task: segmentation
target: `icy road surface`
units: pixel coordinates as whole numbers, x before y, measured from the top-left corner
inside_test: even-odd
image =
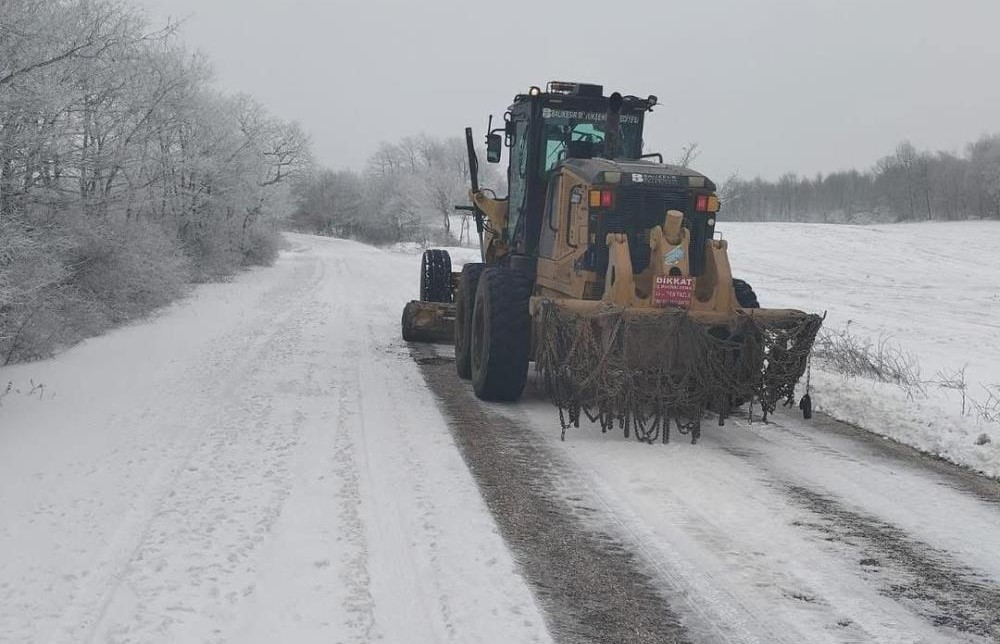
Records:
[[[590,428],[570,431],[560,443],[557,415],[530,387],[521,405],[480,404],[455,376],[448,347],[408,346],[399,339],[399,312],[415,292],[420,255],[384,252],[348,242],[291,235],[294,248],[272,268],[244,275],[231,284],[207,286],[156,319],[83,344],[53,360],[0,371],[17,389],[0,401],[0,642],[576,642],[904,643],[987,642],[1000,640],[1000,485],[821,418],[811,424],[787,414],[768,426],[731,421],[723,429],[706,422],[698,446],[677,435],[669,445],[644,445]],[[794,297],[794,281],[760,298]]]

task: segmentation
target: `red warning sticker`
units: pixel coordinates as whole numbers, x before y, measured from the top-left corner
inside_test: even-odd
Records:
[[[690,277],[666,276],[656,276],[653,293],[653,304],[658,307],[675,306],[687,308],[690,304],[694,288],[694,278]]]

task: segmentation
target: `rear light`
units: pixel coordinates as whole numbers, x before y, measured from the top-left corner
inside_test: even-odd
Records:
[[[701,194],[695,196],[695,212],[708,212],[713,213],[718,212],[720,204],[718,197],[714,195],[709,195]]]
[[[609,189],[594,189],[589,192],[589,206],[594,207],[609,208],[613,207],[613,190]]]

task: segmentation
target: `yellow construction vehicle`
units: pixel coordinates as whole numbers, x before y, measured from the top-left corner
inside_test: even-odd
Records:
[[[403,316],[404,339],[454,342],[458,376],[471,379],[475,394],[483,400],[510,401],[520,398],[533,359],[543,387],[559,409],[563,427],[578,425],[583,414],[607,429],[616,424],[643,440],[667,439],[672,424],[696,441],[705,410],[717,412],[720,423],[741,403],[759,404],[766,416],[783,399],[791,403],[823,318],[795,310],[760,309],[751,285],[732,277],[726,242],[714,234],[720,204],[715,185],[705,176],[687,168],[664,164],[661,154],[643,154],[643,123],[658,98],[605,94],[601,85],[555,82],[516,96],[500,128],[487,127],[487,161],[500,163],[504,146],[508,147],[508,196],[502,199],[478,185],[478,166],[471,129],[466,129],[472,187],[470,197],[481,243],[482,263],[465,264],[460,273],[452,273],[447,252],[426,251],[421,274],[421,300],[408,303]],[[800,406],[809,414],[807,397]]]

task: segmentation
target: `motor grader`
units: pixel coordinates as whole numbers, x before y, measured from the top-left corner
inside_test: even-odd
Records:
[[[476,396],[487,401],[514,401],[521,396],[533,360],[543,388],[559,409],[564,431],[586,416],[606,430],[616,425],[644,440],[667,439],[672,425],[697,440],[705,411],[717,412],[720,424],[738,405],[759,404],[766,416],[782,399],[791,404],[822,318],[802,311],[760,308],[752,286],[732,276],[726,242],[714,232],[720,203],[714,182],[694,170],[664,163],[661,154],[643,154],[644,117],[658,105],[656,96],[606,95],[600,85],[555,82],[516,95],[500,128],[487,127],[487,160],[498,164],[506,146],[508,197],[501,198],[478,184],[478,163],[471,128],[465,129],[471,179],[470,207],[480,239],[481,262],[466,264],[454,274],[447,251],[427,250],[422,257],[420,299],[405,306],[402,322],[404,340],[454,342],[457,374],[471,380]],[[808,413],[808,397],[800,405]]]

